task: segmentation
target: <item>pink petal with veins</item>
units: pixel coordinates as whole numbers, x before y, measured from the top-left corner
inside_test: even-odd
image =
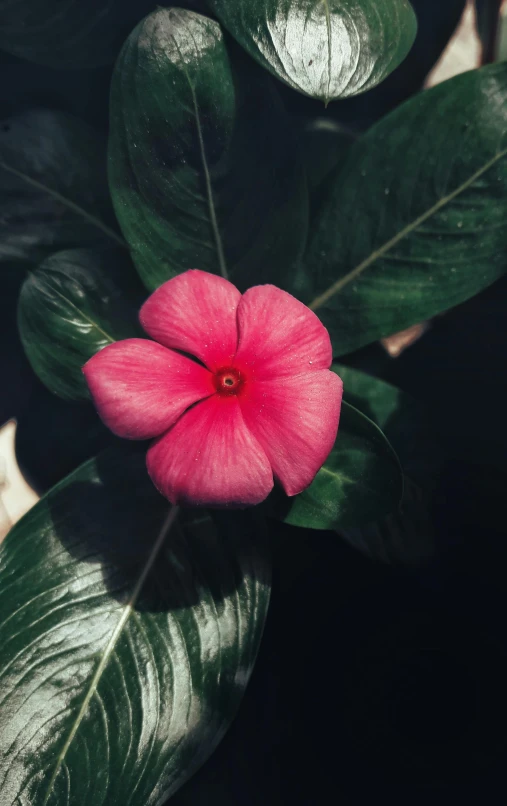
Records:
[[[141,308],[140,322],[151,338],[167,347],[180,350],[196,356],[212,371],[229,364],[236,351],[237,339],[236,309],[241,298],[240,292],[228,281],[216,275],[198,270],[190,270],[166,282],[151,295]]]
[[[275,476],[289,496],[296,495],[309,485],[327,458],[334,444],[337,434],[341,405],[343,386],[341,379],[334,373],[328,370],[316,370],[292,377],[277,378],[269,381],[257,381],[245,386],[245,390],[240,399],[240,405],[246,425],[265,451]]]
[[[174,504],[225,506],[246,506],[258,504],[267,497],[273,486],[273,474],[266,454],[254,436],[245,425],[237,398],[233,396],[221,397],[217,394],[187,411],[170,431],[155,441],[148,451],[147,458],[148,471],[157,489]]]
[[[238,349],[234,364],[249,370],[252,377],[266,380],[272,377],[295,375],[309,371],[329,368],[332,361],[332,349],[328,332],[314,313],[302,303],[286,292],[271,285],[255,286],[246,291],[239,304],[237,313],[239,336]]]
[[[84,366],[83,371],[99,415],[106,425],[118,436],[131,439],[145,439],[155,437],[167,430],[190,405],[214,393],[211,373],[199,364],[190,359],[147,339],[132,338],[113,343],[95,354]]]
[[[158,490],[174,503],[214,506],[249,506],[262,502],[272,490],[274,475],[290,497],[308,487],[331,451],[336,438],[342,398],[342,381],[330,370],[332,352],[329,334],[315,314],[291,295],[271,285],[253,287],[243,295],[226,279],[193,269],[170,280],[153,293],[141,309],[140,320],[147,333],[155,340],[131,339],[107,346],[87,363],[83,370],[100,416],[114,433],[132,439],[159,438],[148,448],[147,468]],[[185,352],[205,363],[205,367],[176,351]]]

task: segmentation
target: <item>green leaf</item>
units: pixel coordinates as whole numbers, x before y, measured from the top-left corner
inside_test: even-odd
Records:
[[[94,131],[77,119],[62,113],[36,109],[5,120],[0,125],[0,184],[2,188],[0,199],[0,260],[36,262],[55,250],[104,242],[124,244],[121,238],[108,224],[112,213],[107,184],[105,143]]]
[[[88,390],[81,370],[86,361],[106,345],[120,339],[143,335],[136,318],[142,297],[142,289],[125,250],[105,248],[101,249],[78,249],[59,252],[45,260],[37,270],[29,274],[22,287],[18,310],[18,326],[25,352],[36,374],[51,391],[67,400],[88,399]]]
[[[129,37],[119,57],[113,78],[111,101],[110,186],[118,218],[143,282],[151,290],[178,273],[193,267],[225,275],[242,288],[267,280],[285,285],[306,242],[308,207],[306,184],[300,160],[296,159],[291,134],[268,77],[247,62],[233,66],[219,24],[207,18],[182,9],[161,9],[146,18]]]
[[[292,498],[288,498],[277,492],[271,505],[275,516],[292,525],[316,529],[335,529],[359,525],[380,519],[398,508],[403,492],[403,476],[397,457],[383,433],[373,422],[347,403],[343,403],[337,440],[330,455],[310,486],[300,494]]]
[[[413,98],[372,128],[350,151],[345,167],[334,177],[333,186],[321,208],[319,218],[305,258],[307,273],[306,298],[330,331],[337,356],[444,311],[479,292],[504,273],[507,267],[507,243],[504,224],[507,213],[507,65],[501,64],[463,74]]]
[[[435,555],[435,535],[430,513],[430,499],[428,493],[435,485],[442,469],[443,457],[441,446],[432,426],[430,417],[424,405],[396,387],[360,371],[335,363],[332,368],[344,380],[344,398],[373,420],[382,430],[396,452],[404,473],[404,493],[400,508],[381,520],[339,530],[340,535],[346,539],[352,546],[378,561],[414,566],[424,564]]]
[[[463,14],[468,0],[410,0],[417,18],[417,34],[413,45],[407,57],[383,82],[364,94],[347,99],[330,106],[329,113],[343,124],[347,125],[358,131],[364,131],[417,92],[421,91],[428,75],[439,59],[453,35]]]
[[[269,601],[269,567],[265,543],[250,513],[222,513],[213,520],[203,510],[179,515],[157,494],[147,476],[142,454],[110,453],[81,467],[46,496],[12,529],[0,550],[0,637],[2,652],[0,667],[0,786],[4,803],[49,806],[77,803],[81,806],[152,806],[163,803],[210,755],[234,717],[255,660]]]
[[[367,523],[339,529],[339,533],[356,549],[376,560],[387,563],[417,566],[428,562],[435,554],[435,535],[430,513],[430,500],[429,493],[435,486],[442,468],[443,456],[441,446],[432,426],[430,416],[424,405],[396,387],[360,371],[335,363],[332,368],[342,379],[344,384],[344,398],[376,423],[382,430],[396,452],[404,473],[404,493],[400,507],[384,518]]]
[[[304,127],[303,134],[304,157],[306,169],[310,199],[310,205],[312,214],[318,208],[328,178],[338,166],[342,165],[346,160],[348,151],[354,142],[355,136],[351,131],[343,127],[338,123],[327,118],[319,118],[310,122]]]
[[[153,0],[89,0],[83,3],[72,0],[46,0],[42,3],[37,0],[0,0],[0,48],[11,53],[34,62],[59,68],[83,68],[109,64],[113,61],[124,38],[141,17],[153,8]]]
[[[358,370],[347,367],[341,364],[333,364],[332,368],[342,379],[344,386],[344,399],[368,417],[382,430],[396,452],[405,474],[420,486],[426,488],[431,488],[441,468],[442,450],[433,428],[431,418],[425,406],[405,392],[392,385]]]
[[[417,567],[426,563],[433,558],[435,551],[435,531],[429,510],[427,497],[411,480],[405,477],[404,493],[401,505],[398,510],[381,520],[358,526],[340,529],[339,534],[354,548],[373,559],[384,563]]]
[[[331,100],[358,94],[380,83],[407,56],[415,37],[417,26],[415,14],[409,2],[405,0],[316,0],[208,0],[210,6],[223,24],[249,54],[278,78],[302,93],[323,100],[326,104]]]

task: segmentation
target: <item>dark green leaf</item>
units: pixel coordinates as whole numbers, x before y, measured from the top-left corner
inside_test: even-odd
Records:
[[[425,564],[435,555],[435,533],[426,495],[405,476],[403,498],[399,509],[381,520],[358,526],[340,529],[339,534],[356,549],[375,560],[389,564],[396,564],[410,566],[417,566]]]
[[[396,452],[404,472],[404,494],[400,508],[383,519],[372,523],[339,530],[340,534],[353,546],[374,559],[383,562],[417,566],[426,562],[434,555],[435,547],[434,529],[429,512],[429,495],[425,491],[433,488],[439,476],[443,461],[442,450],[432,427],[430,418],[424,405],[396,387],[360,371],[335,363],[332,368],[344,380],[344,398],[373,420],[382,430]]]
[[[87,0],[83,3],[71,0],[29,0],[0,0],[0,48],[21,57],[41,64],[64,68],[90,67],[112,63],[125,37],[138,20],[154,7],[154,0]]]
[[[80,121],[66,114],[44,110],[35,110],[3,121],[0,125],[0,183],[2,190],[0,198],[0,261],[10,260],[35,262],[46,256],[48,252],[75,246],[85,246],[100,242],[123,243],[119,235],[106,224],[112,214],[107,184],[105,143],[96,133]]]
[[[269,600],[269,567],[265,543],[250,513],[223,513],[213,520],[203,511],[182,515],[170,526],[169,504],[157,494],[147,476],[143,456],[125,452],[89,461],[45,497],[9,534],[0,552],[0,639],[2,648],[0,668],[0,784],[3,805],[57,806],[74,803],[84,806],[152,806],[163,803],[205,760],[222,737],[236,711],[255,660]]]
[[[111,102],[110,185],[118,218],[132,250],[133,259],[146,286],[152,290],[173,275],[193,267],[225,275],[242,288],[265,279],[283,286],[305,243],[308,216],[306,184],[300,163],[296,158],[290,135],[268,77],[249,63],[233,68],[220,26],[208,18],[180,9],[161,9],[144,20],[129,37],[118,60],[113,79]]]
[[[327,179],[337,167],[345,162],[348,151],[355,139],[354,134],[328,118],[319,118],[304,126],[303,136],[304,154],[310,198],[310,204],[312,212],[318,207]]]
[[[356,526],[380,519],[398,508],[403,492],[403,474],[396,455],[380,429],[369,419],[347,403],[343,403],[338,436],[333,450],[310,486],[300,494],[292,498],[288,498],[277,492],[272,504],[277,517],[292,525],[316,529],[334,529]]]
[[[379,123],[350,150],[347,163],[334,179],[334,185],[324,204],[306,257],[307,275],[306,298],[330,330],[336,354],[342,354],[432,316],[476,294],[506,271],[507,265],[507,243],[504,224],[507,213],[507,114],[507,65],[494,65],[456,77],[414,98]]]
[[[223,24],[251,56],[285,83],[304,94],[321,99],[327,104],[331,100],[358,94],[378,84],[405,58],[414,40],[417,26],[415,15],[408,0],[331,0],[209,0],[209,4]]]
[[[355,369],[339,364],[334,364],[332,368],[343,379],[345,400],[371,419],[382,430],[396,452],[404,471],[414,482],[423,487],[431,487],[440,469],[442,460],[442,451],[434,432],[431,419],[424,405],[393,385]]]
[[[18,318],[19,331],[25,351],[35,372],[50,390],[64,399],[74,400],[88,398],[88,391],[81,369],[88,359],[104,346],[120,339],[143,335],[137,322],[137,316],[142,290],[125,249],[106,248],[102,249],[78,249],[59,252],[44,261],[37,270],[29,274],[23,285],[19,299]]]

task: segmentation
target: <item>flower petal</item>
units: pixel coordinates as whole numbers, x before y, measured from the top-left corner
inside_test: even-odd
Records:
[[[189,410],[170,431],[155,442],[148,451],[147,458],[148,471],[157,489],[174,504],[181,502],[188,505],[235,506],[255,505],[265,499],[273,487],[273,474],[265,453],[245,425],[237,398],[215,395]]]
[[[242,296],[237,313],[239,337],[238,351],[234,363],[239,367],[249,368],[253,376],[263,380],[269,377],[301,374],[310,370],[328,369],[332,361],[332,349],[328,332],[314,313],[302,303],[286,292],[271,285],[264,285],[251,288]]]
[[[245,423],[264,450],[271,464],[275,476],[289,496],[296,495],[308,486],[325,461],[335,442],[339,420],[343,387],[341,379],[332,371],[320,370],[293,377],[286,377],[263,382],[256,381],[248,385],[240,399],[240,403]]]
[[[198,357],[212,371],[229,364],[237,349],[237,335],[236,312],[241,295],[234,285],[217,275],[197,270],[190,270],[166,282],[151,295],[141,308],[140,319],[143,328],[153,339],[167,347],[184,351]]]
[[[211,374],[204,367],[188,358],[146,339],[132,338],[113,343],[95,354],[84,366],[83,371],[99,415],[106,425],[118,436],[133,439],[143,439],[155,437],[167,430],[190,405],[214,393]]]

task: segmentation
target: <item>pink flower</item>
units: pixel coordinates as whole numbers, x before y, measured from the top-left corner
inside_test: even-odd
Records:
[[[147,299],[140,312],[140,322],[153,341],[138,338],[126,339],[105,347],[88,361],[83,370],[100,417],[115,434],[130,439],[156,438],[147,451],[147,469],[157,489],[172,502],[194,505],[255,505],[265,499],[273,487],[273,475],[291,497],[309,486],[335,443],[341,406],[342,382],[329,368],[333,357],[328,333],[314,313],[286,292],[270,285],[253,287],[243,295],[226,279],[193,269],[166,282]]]

